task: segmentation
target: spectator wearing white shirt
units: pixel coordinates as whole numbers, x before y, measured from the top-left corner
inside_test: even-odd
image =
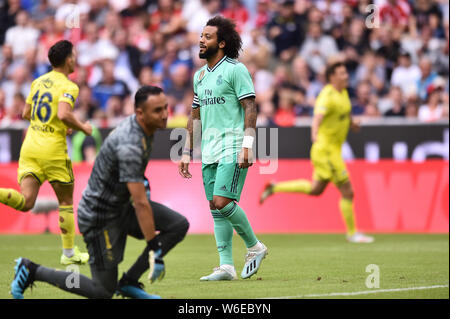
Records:
[[[24,58],[25,53],[28,49],[36,47],[39,36],[39,30],[34,28],[29,25],[29,14],[25,11],[20,11],[16,17],[16,26],[10,28],[6,31],[5,40],[5,45],[11,46],[14,59]]]
[[[438,87],[438,88],[434,89],[429,93],[428,98],[428,102],[420,107],[418,113],[418,117],[420,121],[427,122],[432,122],[437,121],[444,118],[444,108],[441,102],[442,88]]]
[[[416,65],[412,64],[411,57],[409,53],[405,51],[402,51],[398,59],[398,66],[394,68],[391,79],[391,85],[398,86],[402,89],[403,93],[407,95],[411,94],[413,92],[417,92],[417,83],[421,77],[421,72],[420,68]]]
[[[16,93],[20,93],[24,96],[28,96],[31,87],[30,72],[27,68],[25,64],[17,64],[11,72],[10,79],[2,83],[1,88],[5,94],[5,104],[8,111],[12,107],[14,100],[14,96]]]
[[[300,51],[300,56],[307,61],[311,69],[316,73],[318,73],[326,67],[326,63],[328,58],[338,53],[338,49],[335,40],[331,36],[323,35],[320,24],[316,23],[310,23],[309,28],[308,35],[303,44]]]

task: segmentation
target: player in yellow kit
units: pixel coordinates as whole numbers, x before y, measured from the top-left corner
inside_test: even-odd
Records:
[[[31,122],[20,152],[18,176],[21,192],[11,189],[0,188],[0,202],[22,212],[29,211],[34,205],[41,185],[48,180],[55,192],[59,203],[59,224],[61,231],[63,250],[60,262],[65,265],[77,263],[82,264],[86,263],[89,258],[89,254],[80,252],[78,248],[74,246],[75,230],[73,211],[73,199],[74,179],[71,162],[67,152],[66,137],[68,128],[82,131],[87,135],[91,135],[92,127],[88,122],[82,123],[76,118],[72,112],[79,90],[77,85],[66,77],[75,70],[76,54],[70,41],[62,40],[53,45],[49,50],[48,57],[53,69],[32,82],[31,89],[22,116]]]
[[[315,196],[321,195],[330,181],[338,188],[342,196],[339,205],[347,230],[347,240],[351,242],[364,243],[373,242],[374,238],[358,232],[356,228],[353,207],[353,200],[354,194],[347,170],[341,154],[342,145],[345,141],[350,127],[354,131],[359,130],[359,124],[351,118],[351,103],[346,89],[349,75],[343,62],[335,62],[326,69],[326,75],[328,83],[322,90],[317,98],[314,110],[314,115],[311,130],[312,146],[310,155],[314,169],[312,181],[302,179],[275,183],[268,183],[261,194],[260,203],[264,202],[268,197],[275,193],[290,192],[297,192]]]

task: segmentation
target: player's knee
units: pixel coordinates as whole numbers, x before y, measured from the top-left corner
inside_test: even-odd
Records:
[[[31,210],[34,206],[35,202],[36,201],[31,198],[29,198],[25,197],[25,203],[21,210],[23,212],[27,212]]]
[[[318,187],[314,187],[316,188],[312,188],[310,193],[309,194],[309,195],[314,196],[318,196],[322,194],[324,190],[325,189]]]
[[[216,208],[213,201],[211,201],[213,200],[209,201],[209,204],[210,210],[215,210]]]
[[[176,234],[177,239],[180,241],[184,238],[187,233],[190,226],[190,225],[187,219],[185,217],[183,220],[178,223],[174,229],[174,231]]]
[[[213,201],[213,203],[216,209],[220,210],[227,206],[232,200],[230,200],[230,199],[218,196],[214,196]]]

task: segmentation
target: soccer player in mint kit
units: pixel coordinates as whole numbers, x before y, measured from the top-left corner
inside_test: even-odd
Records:
[[[191,116],[188,124],[189,138],[187,138],[182,158],[179,164],[179,174],[185,178],[190,178],[189,165],[192,153],[194,126],[201,121],[202,147],[202,171],[204,188],[214,222],[214,232],[221,265],[213,270],[212,274],[199,278],[203,281],[232,280],[237,278],[232,255],[232,246],[233,228],[244,241],[248,250],[245,259],[245,264],[241,274],[242,279],[249,278],[257,272],[263,259],[267,254],[267,248],[256,237],[244,211],[238,206],[248,169],[252,164],[252,147],[254,139],[257,113],[254,88],[251,77],[246,67],[237,60],[242,42],[233,22],[220,16],[216,16],[208,21],[201,35],[199,57],[208,62],[195,73],[193,81],[194,93]]]

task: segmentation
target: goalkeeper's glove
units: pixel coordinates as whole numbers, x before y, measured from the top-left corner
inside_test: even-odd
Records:
[[[164,262],[161,255],[162,253],[161,247],[161,243],[159,239],[157,235],[156,237],[146,243],[149,249],[149,271],[148,280],[152,283],[158,280],[162,280],[165,274],[165,267]]]

